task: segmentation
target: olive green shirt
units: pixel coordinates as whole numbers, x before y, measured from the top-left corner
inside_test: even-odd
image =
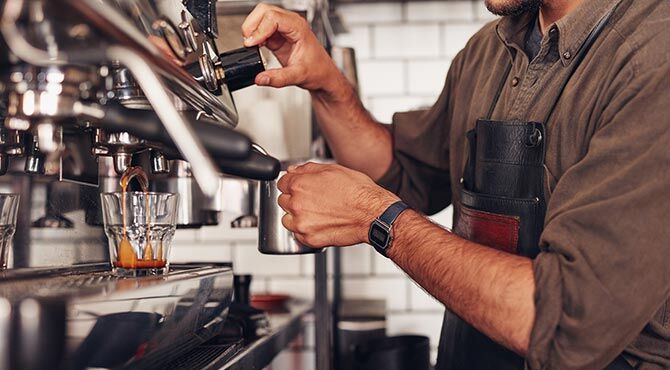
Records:
[[[637,369],[670,368],[670,162],[670,0],[623,0],[568,84],[548,122],[545,183],[548,208],[540,244],[541,252],[534,262],[536,316],[525,366],[531,369],[601,369],[621,353]],[[451,203],[459,207],[458,189],[467,156],[466,132],[474,127],[476,120],[485,116],[509,63],[513,66],[492,117],[499,120],[543,121],[577,52],[595,25],[619,1],[583,0],[577,8],[550,27],[543,38],[539,55],[530,62],[523,49],[525,36],[534,14],[499,19],[482,28],[452,62],[441,97],[430,110],[395,114],[391,129],[394,141],[394,161],[380,182],[416,209],[432,215]]]

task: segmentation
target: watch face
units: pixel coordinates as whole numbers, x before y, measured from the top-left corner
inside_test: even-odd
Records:
[[[376,222],[372,224],[369,235],[370,241],[372,244],[382,247],[386,247],[388,243],[390,235],[389,230]]]

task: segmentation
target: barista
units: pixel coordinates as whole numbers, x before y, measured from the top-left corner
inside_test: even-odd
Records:
[[[375,121],[363,107],[354,90],[340,74],[303,19],[294,13],[260,4],[243,24],[246,46],[263,44],[274,51],[284,67],[259,74],[256,84],[277,87],[297,85],[310,90],[319,125],[340,165],[308,164],[291,168],[279,183],[285,226],[296,233],[299,240],[314,247],[371,243],[377,251],[392,260],[446,307],[437,369],[651,369],[670,368],[670,226],[670,6],[668,0],[486,0],[487,7],[501,18],[484,26],[452,62],[441,96],[430,110],[396,114],[389,129]],[[425,218],[453,203],[455,211],[454,231],[443,229]]]

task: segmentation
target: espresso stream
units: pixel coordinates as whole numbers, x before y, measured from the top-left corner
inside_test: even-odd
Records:
[[[163,251],[162,240],[159,244],[155,259],[151,243],[150,234],[151,229],[148,190],[148,177],[141,167],[129,167],[123,174],[120,181],[120,185],[122,190],[122,219],[123,221],[122,238],[118,246],[117,259],[114,266],[128,269],[145,268],[162,268],[167,264],[163,258]],[[138,259],[134,249],[127,236],[127,220],[126,216],[127,210],[127,189],[132,179],[136,179],[145,195],[146,233],[146,244],[142,258]]]

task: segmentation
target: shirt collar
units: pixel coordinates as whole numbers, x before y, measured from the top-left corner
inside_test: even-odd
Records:
[[[572,62],[591,32],[602,18],[616,6],[619,1],[607,0],[582,0],[580,4],[571,12],[553,24],[548,27],[549,32],[557,32],[558,50],[563,65],[568,66]],[[523,50],[523,45],[528,27],[535,18],[535,14],[527,13],[516,17],[502,17],[497,26],[497,32],[499,37],[508,47],[512,47],[518,50]],[[544,35],[544,43],[548,35]]]
[[[530,13],[526,13],[519,16],[512,17],[510,16],[501,18],[496,27],[496,31],[499,37],[509,50],[524,51],[523,47],[528,29],[535,20],[535,14]]]

